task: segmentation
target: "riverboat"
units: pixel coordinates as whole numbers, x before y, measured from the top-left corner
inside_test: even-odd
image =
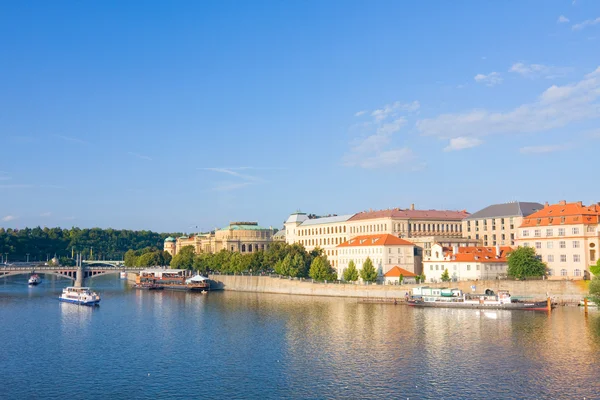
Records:
[[[100,296],[88,287],[66,287],[59,298],[60,301],[72,303],[82,305],[86,305],[91,306],[99,304],[100,300]]]
[[[136,285],[149,284],[156,285],[166,290],[183,291],[206,291],[210,289],[210,285],[208,279],[197,275],[191,278],[186,277],[187,270],[175,269],[148,269],[140,271],[140,273],[136,278]]]
[[[37,285],[41,283],[41,279],[38,274],[34,274],[32,275],[31,275],[28,281],[28,284],[33,286]]]
[[[142,290],[162,290],[163,288],[162,286],[150,283],[139,283],[141,284],[136,284],[135,283],[134,288]]]
[[[409,306],[422,307],[456,308],[477,309],[529,310],[542,310],[547,311],[550,307],[554,307],[549,300],[545,301],[521,301],[513,299],[509,292],[505,290],[501,290],[496,293],[488,288],[483,294],[467,294],[458,289],[440,288],[419,287],[413,289],[412,295],[407,302]]]

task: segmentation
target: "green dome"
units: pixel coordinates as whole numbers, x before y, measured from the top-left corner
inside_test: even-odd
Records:
[[[177,240],[174,238],[169,236],[169,238],[168,236],[165,240],[165,242],[174,242]]]

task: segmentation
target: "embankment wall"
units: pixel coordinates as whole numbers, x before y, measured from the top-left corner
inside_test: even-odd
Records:
[[[284,294],[323,296],[364,298],[404,298],[406,292],[410,292],[413,287],[422,285],[404,285],[400,286],[386,285],[374,285],[354,284],[314,283],[309,280],[304,281],[265,276],[252,276],[238,275],[234,276],[218,275],[211,275],[210,278],[213,282],[213,288],[235,291]],[[468,293],[472,291],[471,285],[476,285],[476,293],[483,293],[486,289],[499,290],[508,290],[514,297],[524,297],[534,300],[543,300],[549,296],[557,301],[566,303],[579,302],[588,292],[588,281],[558,281],[540,280],[522,281],[500,280],[481,280],[479,281],[467,281],[444,283],[428,283],[423,285],[433,287],[447,287],[458,288]]]

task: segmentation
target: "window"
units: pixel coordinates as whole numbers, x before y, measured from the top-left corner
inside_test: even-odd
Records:
[[[566,242],[564,241],[559,241],[559,248],[563,249],[566,248]]]
[[[581,276],[581,270],[579,269],[575,269],[574,272],[574,276]]]
[[[478,270],[480,270],[480,266],[478,264],[476,267],[476,270],[480,271]]]
[[[579,248],[580,246],[580,242],[578,241],[574,241],[572,242],[573,248]]]
[[[553,235],[553,229],[546,229],[546,236],[549,237]]]
[[[542,247],[542,243],[540,242],[535,242],[535,248],[537,249],[541,249]]]
[[[550,262],[554,262],[554,256],[552,255],[548,255],[547,257],[547,261]]]
[[[567,260],[567,256],[565,255],[561,255],[560,257],[560,261],[562,262],[566,262]]]
[[[549,249],[553,248],[553,243],[552,241],[548,241],[547,244],[546,248],[547,247]]]
[[[575,254],[574,256],[573,254],[573,262],[577,262],[576,263],[580,262],[580,256],[579,254]]]
[[[572,234],[574,235],[578,235],[579,233],[579,228],[577,227],[573,227],[572,230]]]
[[[470,265],[467,265],[466,267],[467,271],[470,271],[471,268]]]
[[[525,237],[529,237],[529,231],[527,230],[523,230],[522,232],[522,236]]]
[[[565,269],[561,269],[561,276],[567,276],[567,270]]]
[[[453,267],[454,272],[455,271],[457,270],[457,266],[455,264]]]
[[[540,237],[541,235],[541,231],[540,229],[536,229],[534,232],[534,236],[536,237]]]
[[[587,232],[591,233],[595,232],[595,230],[594,226],[587,226]]]
[[[439,270],[439,265],[436,265],[435,267],[436,271]]]
[[[529,243],[528,242],[524,242],[526,243],[523,243],[523,247],[529,247]]]
[[[559,228],[558,231],[558,235],[561,236],[565,236],[565,229],[563,228]]]
[[[553,274],[553,270],[552,269],[548,269],[547,274],[548,272],[548,276],[552,276]]]
[[[433,271],[433,265],[430,265],[430,270]]]

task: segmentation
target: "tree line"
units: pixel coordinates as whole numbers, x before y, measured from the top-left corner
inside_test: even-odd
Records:
[[[70,259],[72,254],[81,252],[84,259],[105,260],[122,260],[126,252],[130,249],[140,249],[149,248],[162,249],[164,240],[167,236],[179,236],[181,233],[158,233],[144,230],[140,231],[108,229],[93,228],[89,229],[82,229],[74,227],[69,229],[57,228],[37,228],[9,229],[0,228],[0,254],[10,262],[19,261],[26,261],[29,253],[29,260],[44,262],[55,255],[62,260]]]

